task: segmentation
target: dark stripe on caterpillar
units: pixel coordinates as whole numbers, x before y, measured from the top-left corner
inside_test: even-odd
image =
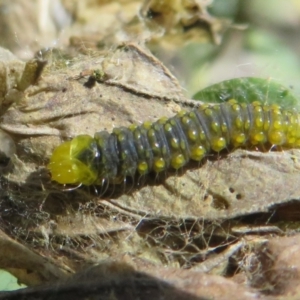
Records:
[[[252,104],[238,103],[234,100],[218,105],[211,105],[205,104],[189,112],[182,111],[170,119],[162,118],[155,122],[146,122],[140,126],[134,125],[114,129],[111,134],[105,131],[97,132],[93,137],[86,135],[79,135],[72,140],[64,143],[55,149],[50,160],[48,167],[52,175],[52,179],[62,184],[81,184],[86,185],[99,184],[105,180],[111,183],[119,182],[128,176],[134,177],[136,173],[143,175],[153,172],[160,173],[171,168],[176,170],[182,168],[191,160],[200,161],[208,154],[212,152],[219,152],[226,148],[261,146],[270,147],[275,145],[284,148],[300,148],[300,116],[295,110],[286,110],[277,105],[265,105],[259,102],[253,102]]]

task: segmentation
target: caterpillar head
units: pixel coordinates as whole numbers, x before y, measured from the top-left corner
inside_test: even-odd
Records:
[[[55,149],[50,159],[50,162],[47,167],[50,171],[52,176],[52,180],[56,181],[61,184],[79,184],[90,185],[96,182],[98,176],[97,167],[99,156],[99,152],[95,141],[90,135],[80,135],[69,141],[65,142]]]

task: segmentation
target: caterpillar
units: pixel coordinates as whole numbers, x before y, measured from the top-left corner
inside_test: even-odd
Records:
[[[250,104],[240,103],[233,99],[217,105],[203,104],[189,112],[181,111],[171,118],[162,118],[154,122],[146,122],[141,125],[132,125],[128,127],[115,128],[112,133],[102,131],[95,133],[94,137],[87,135],[80,135],[69,141],[63,143],[55,149],[48,165],[53,180],[61,184],[74,184],[91,185],[98,184],[104,181],[114,182],[136,174],[145,175],[152,171],[158,173],[171,169],[177,170],[183,167],[190,161],[200,161],[210,153],[217,153],[226,148],[273,146],[284,148],[300,148],[300,115],[294,110],[286,110],[276,104],[266,105],[257,101]]]

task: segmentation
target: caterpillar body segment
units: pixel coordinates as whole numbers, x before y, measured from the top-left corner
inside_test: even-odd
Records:
[[[190,160],[201,161],[208,153],[221,151],[226,148],[232,148],[258,146],[280,146],[284,148],[300,148],[300,115],[293,110],[286,110],[277,105],[265,105],[259,102],[253,102],[252,104],[238,103],[233,99],[227,102],[217,105],[211,105],[205,104],[189,112],[182,111],[171,118],[162,118],[155,122],[146,122],[140,126],[134,125],[114,129],[111,134],[105,131],[97,132],[93,137],[86,135],[80,135],[62,144],[55,149],[49,163],[48,168],[52,175],[52,179],[62,184],[78,184],[89,185],[98,184],[106,180],[110,182],[118,182],[128,176],[133,176],[137,173],[143,175],[153,172],[158,173],[170,169],[179,169],[186,165]]]

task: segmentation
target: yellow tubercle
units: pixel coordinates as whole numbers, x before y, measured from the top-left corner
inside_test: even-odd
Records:
[[[266,142],[266,138],[264,132],[256,132],[252,134],[251,133],[250,140],[251,144],[254,145],[260,144]]]
[[[200,145],[198,146],[194,146],[191,150],[191,158],[192,160],[199,161],[203,159],[206,153],[206,151],[204,147]]]
[[[135,129],[139,126],[136,124],[131,124],[131,126],[130,124],[128,128],[132,131],[137,130]]]
[[[212,132],[219,133],[220,131],[220,124],[217,122],[215,121],[211,123],[211,129],[214,131]]]
[[[292,137],[288,136],[286,142],[286,143],[289,147],[293,147],[296,142],[296,138],[294,137]]]
[[[262,128],[264,124],[264,122],[262,118],[261,117],[257,117],[256,119],[255,117],[254,123],[256,128]]]
[[[196,141],[198,136],[198,132],[194,129],[192,129],[188,131],[188,136],[189,140],[194,142]]]
[[[269,132],[269,134],[268,139],[270,144],[275,145],[280,145],[284,144],[285,140],[285,134],[281,131],[277,130],[273,130]]]
[[[238,112],[241,110],[241,106],[240,105],[235,103],[235,105],[234,103],[231,107],[233,111]]]
[[[204,111],[205,115],[208,116],[212,116],[213,114],[213,110],[210,108],[206,108]]]
[[[232,106],[236,104],[238,104],[237,100],[233,98],[230,99],[226,102],[232,105]]]
[[[164,125],[164,130],[167,132],[171,132],[172,130],[172,126],[168,123]]]
[[[235,133],[237,134],[233,134],[232,138],[232,142],[235,148],[236,147],[237,147],[245,144],[246,140],[246,137],[244,133]]]
[[[165,162],[163,158],[156,158],[154,159],[153,170],[158,173],[164,170],[165,170],[166,166]]]
[[[138,170],[139,174],[143,175],[148,173],[149,171],[148,164],[144,161],[140,161],[142,162],[139,162],[138,166]]]
[[[229,133],[228,132],[228,128],[226,123],[223,123],[221,126],[221,132],[225,134]]]
[[[235,120],[234,124],[236,128],[237,129],[241,129],[242,128],[244,124],[243,125],[243,121],[241,117],[242,116],[237,116]]]
[[[182,124],[187,125],[191,122],[191,118],[190,118],[186,115],[182,117],[181,120]]]
[[[144,127],[142,128],[145,128],[147,130],[151,128],[152,127],[152,123],[149,121],[145,121],[147,122],[144,122],[142,126]]]
[[[219,138],[214,138],[211,142],[211,146],[212,150],[216,152],[220,152],[222,150],[226,147],[226,142],[225,138],[221,137],[217,137]]]
[[[186,161],[183,155],[181,154],[177,154],[172,157],[171,164],[172,167],[177,170],[178,169],[185,165]]]
[[[172,138],[171,141],[171,147],[174,149],[179,149],[180,143],[179,145],[179,140],[176,138]]]

